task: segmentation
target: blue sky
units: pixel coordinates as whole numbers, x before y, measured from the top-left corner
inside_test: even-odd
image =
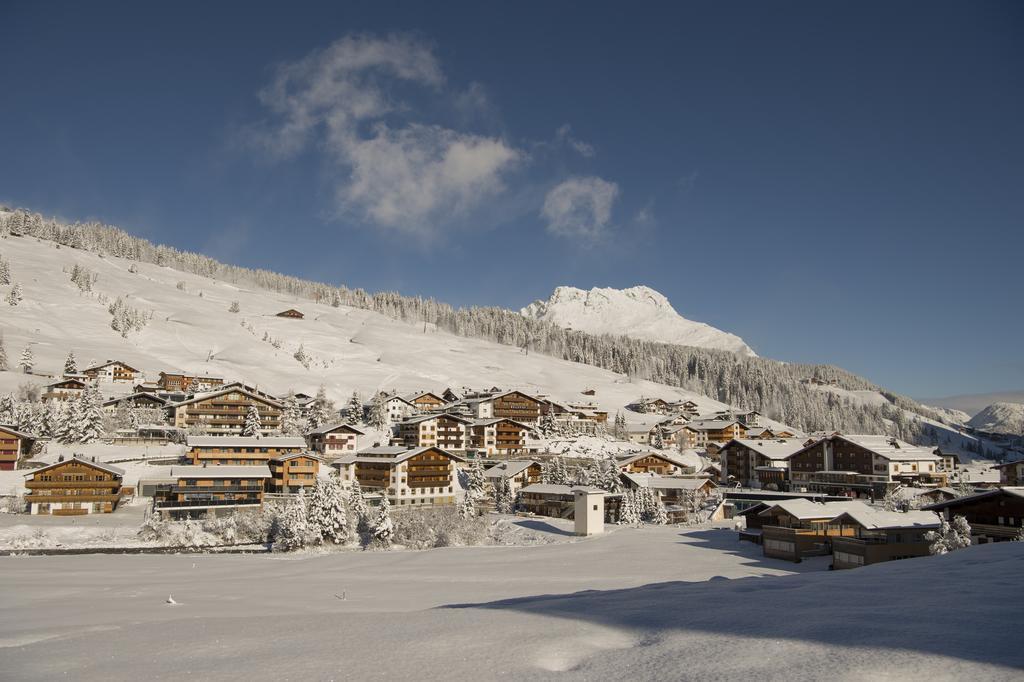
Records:
[[[762,355],[786,360],[835,363],[902,392],[925,396],[1024,388],[1021,258],[1024,253],[1024,5],[1016,2],[948,3],[447,3],[197,4],[5,2],[0,8],[0,201],[68,219],[100,219],[145,237],[234,262],[352,286],[430,296],[455,304],[491,304],[519,308],[559,286],[652,286],[667,295],[681,314],[739,334]]]

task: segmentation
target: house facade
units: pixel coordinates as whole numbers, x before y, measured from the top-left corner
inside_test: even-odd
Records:
[[[450,414],[432,414],[411,417],[398,424],[398,444],[403,445],[408,448],[421,447],[437,447],[450,452],[463,452],[467,446],[469,420]]]
[[[397,446],[386,446],[360,450],[355,454],[341,457],[332,464],[338,471],[342,483],[350,485],[357,480],[362,489],[387,495],[391,504],[401,507],[435,506],[454,504],[458,488],[456,465],[465,460],[458,455],[435,447],[408,448]]]
[[[268,466],[264,464],[257,466],[174,466],[166,480],[155,485],[153,507],[154,511],[168,518],[202,518],[207,516],[224,514],[247,508],[258,508],[262,506],[265,486],[272,475]]]
[[[250,407],[254,405],[259,413],[262,433],[267,436],[280,431],[283,406],[280,402],[254,393],[242,388],[227,388],[212,393],[198,395],[194,398],[170,405],[173,425],[183,429],[200,429],[209,435],[240,436]]]
[[[621,472],[631,474],[655,474],[663,476],[673,476],[687,473],[687,467],[681,462],[663,453],[648,452],[615,457]],[[688,471],[692,473],[692,469]]]
[[[66,377],[58,381],[50,384],[46,386],[41,398],[43,402],[47,402],[51,400],[62,400],[76,399],[81,396],[85,390],[87,385],[84,378],[72,378]]]
[[[112,513],[120,502],[124,471],[117,467],[76,456],[35,470],[27,474],[25,485],[28,491],[24,497],[30,514],[81,515],[97,513]]]
[[[792,440],[733,439],[724,445],[718,453],[723,483],[737,483],[742,486],[756,489],[772,486],[777,490],[787,490],[789,483],[789,458],[804,448],[802,441]]]
[[[300,489],[311,488],[315,485],[320,465],[324,462],[321,458],[309,452],[290,453],[271,458],[268,462],[271,477],[267,482],[267,492],[286,494],[297,493]]]
[[[925,538],[926,533],[939,527],[939,518],[935,513],[920,511],[899,512],[885,511],[869,507],[847,511],[831,520],[830,525],[844,529],[851,528],[853,534],[843,533],[831,538],[833,569],[854,568],[871,564],[929,555],[929,543]]]
[[[310,449],[329,459],[343,455],[353,453],[359,449],[359,438],[366,433],[360,429],[346,423],[338,423],[310,431],[306,435],[306,441]]]
[[[120,361],[109,360],[102,364],[87,368],[81,372],[90,379],[99,383],[131,383],[135,381],[140,372],[136,369]]]
[[[518,494],[523,488],[541,482],[542,468],[539,462],[531,460],[509,460],[498,464],[485,470],[484,475],[488,482],[495,486],[501,479],[508,479],[513,494]]]
[[[35,441],[34,437],[6,425],[0,425],[0,470],[10,471],[15,469],[20,458],[29,454]]]
[[[188,436],[186,442],[186,451],[185,458],[194,466],[210,465],[215,466],[229,465],[240,466],[249,466],[266,465],[269,460],[284,455],[290,455],[305,452],[307,448],[306,441],[300,437],[278,436],[274,437],[212,436]]]
[[[198,391],[215,390],[224,385],[225,380],[219,377],[201,376],[182,373],[174,373],[160,372],[156,387],[160,390],[171,392],[181,392],[186,393]]]
[[[491,418],[505,418],[522,423],[533,424],[537,422],[541,413],[542,401],[519,391],[511,391],[495,395],[491,399]]]
[[[956,516],[963,516],[971,527],[972,538],[979,544],[1011,540],[1016,538],[1024,526],[1024,487],[1016,486],[1006,486],[926,506],[922,510],[940,513],[949,522]]]
[[[473,451],[475,456],[492,457],[500,459],[510,458],[527,452],[528,447],[527,443],[530,427],[514,420],[503,418],[474,420],[470,426],[470,437],[469,448]]]
[[[998,469],[1000,478],[1000,485],[1007,486],[1019,486],[1024,485],[1024,460],[1020,460],[1014,462],[1004,463],[996,465],[992,468]]]

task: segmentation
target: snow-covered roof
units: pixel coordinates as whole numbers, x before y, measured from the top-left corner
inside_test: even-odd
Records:
[[[731,426],[740,423],[736,420],[718,419],[712,419],[710,420],[694,420],[689,422],[686,427],[696,431],[700,431],[723,430]]]
[[[804,441],[797,439],[779,439],[775,440],[761,439],[732,439],[730,443],[737,443],[750,449],[770,459],[775,460],[787,459],[798,452],[804,449]],[[729,443],[725,446],[728,447]]]
[[[360,435],[365,435],[365,431],[345,422],[339,422],[332,424],[323,426],[319,428],[308,431],[306,435],[324,435],[342,429],[352,431]]]
[[[252,447],[275,448],[306,448],[306,442],[302,437],[294,436],[268,436],[264,437],[246,436],[187,436],[186,445],[191,448],[196,447],[202,448],[209,447]]]
[[[521,489],[521,493],[545,494],[562,495],[570,496],[573,486],[557,484],[546,484],[540,483],[527,486]]]
[[[931,528],[940,526],[939,518],[934,512],[918,511],[899,512],[882,510],[863,505],[863,508],[856,508],[843,512],[832,519],[831,523],[842,523],[846,521],[852,521],[866,529],[875,530],[909,528]]]
[[[60,461],[35,469],[28,473],[24,474],[27,477],[73,462],[84,464],[107,472],[119,476],[123,476],[125,472],[121,468],[105,463],[91,460],[74,454],[71,458]]]
[[[113,365],[120,365],[134,372],[139,372],[139,370],[122,361],[116,360],[109,360],[105,362],[85,369],[84,368],[83,373],[104,368]]]
[[[368,463],[377,463],[390,460],[391,463],[400,463],[429,450],[434,450],[456,461],[466,461],[463,457],[435,446],[427,446],[410,449],[402,446],[379,446],[361,450],[352,455],[348,455],[335,460],[335,464],[349,464],[357,462]]]
[[[444,417],[465,423],[470,423],[472,420],[466,418],[454,413],[429,413],[408,417],[402,420],[401,424],[415,424]]]
[[[673,456],[662,452],[647,451],[643,452],[616,456],[616,460],[619,466],[625,466],[641,459],[648,457],[654,457],[662,460],[679,467],[688,466]]]
[[[932,460],[936,461],[940,459],[931,449],[913,445],[892,437],[883,435],[853,435],[839,434],[834,437],[863,447],[884,458],[894,460]]]
[[[485,470],[484,473],[485,477],[490,478],[512,477],[521,473],[530,467],[538,464],[538,462],[531,460],[509,460],[511,461],[502,462]]]
[[[868,507],[865,503],[856,501],[816,502],[802,498],[766,502],[767,508],[758,514],[762,516],[769,516],[776,510],[780,510],[793,517],[801,520],[814,519],[831,519],[844,512]]]
[[[971,503],[978,500],[1001,495],[1007,495],[1024,499],[1024,487],[1020,486],[1005,486],[1000,488],[997,488],[966,496],[940,502],[929,505],[923,507],[922,510],[939,510]]]
[[[314,459],[322,463],[326,461],[315,453],[308,451],[304,451],[300,452],[296,452],[279,455],[270,459],[270,461],[278,462],[282,462],[293,459],[302,457]]]
[[[16,430],[12,425],[0,424],[0,430],[15,436],[19,438],[26,439],[35,440],[35,436]]]
[[[716,487],[718,486],[709,478],[684,478],[661,476],[649,474],[631,474],[627,473],[622,475],[639,487],[672,490],[697,490],[703,487],[709,483]]]
[[[271,474],[268,465],[256,465],[244,466],[240,465],[214,466],[174,465],[167,476],[178,478],[209,478],[213,479],[228,478],[270,478]]]
[[[243,393],[252,399],[268,403],[281,409],[284,405],[278,400],[265,393],[259,394],[239,384],[232,384],[213,391],[197,394],[191,398],[174,404],[173,407],[177,407],[212,398],[231,392],[238,392]]]
[[[151,393],[137,392],[128,395],[115,398],[108,400],[103,403],[103,406],[115,405],[125,401],[140,399],[152,401],[165,405],[167,401],[160,397]]]

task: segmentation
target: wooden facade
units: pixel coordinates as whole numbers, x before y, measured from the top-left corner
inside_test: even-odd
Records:
[[[189,392],[215,389],[225,384],[224,378],[192,375],[181,373],[172,373],[160,372],[156,387],[162,390],[170,392]]]
[[[83,379],[71,378],[65,378],[47,386],[41,397],[42,401],[76,399],[85,391],[86,383]]]
[[[476,421],[470,428],[470,448],[478,455],[503,459],[507,459],[527,451],[527,437],[530,427],[510,419],[499,418]]]
[[[507,393],[496,395],[492,400],[491,417],[496,418],[505,418],[524,423],[535,423],[540,417],[542,401],[519,391],[512,391]]]
[[[365,435],[363,431],[351,425],[344,423],[340,423],[314,430],[306,434],[307,443],[312,450],[329,459],[356,452],[359,448],[359,437]]]
[[[305,314],[295,309],[287,309],[276,314],[277,317],[280,317],[292,319],[303,319]]]
[[[83,374],[95,381],[117,383],[134,382],[140,371],[120,361],[109,361],[83,370]]]
[[[398,436],[400,443],[408,447],[437,447],[447,451],[463,452],[466,448],[468,437],[468,423],[466,419],[450,414],[439,414],[427,416],[410,418],[398,424]]]
[[[167,482],[156,484],[154,495],[154,510],[170,518],[200,518],[222,512],[230,512],[243,508],[258,508],[263,504],[264,488],[271,475],[269,468],[265,466],[187,466],[173,467]]]
[[[314,486],[322,459],[308,452],[278,456],[268,461],[271,477],[268,482],[269,492],[280,493],[297,493],[300,489]]]
[[[210,435],[241,435],[249,407],[255,406],[260,415],[262,433],[268,435],[280,430],[283,407],[278,401],[263,397],[242,388],[231,388],[200,396],[170,406],[173,413],[173,425],[185,429],[200,428]]]
[[[192,465],[223,465],[246,466],[266,465],[272,459],[286,455],[291,455],[304,452],[308,446],[302,437],[234,437],[207,437],[188,437],[187,442],[187,449],[185,457]]]
[[[623,473],[638,474],[652,474],[668,476],[684,473],[682,464],[671,459],[661,454],[651,452],[638,455],[628,455],[617,459],[620,469]]]
[[[1024,527],[1024,487],[1016,486],[1008,486],[927,506],[923,510],[937,512],[950,522],[955,516],[964,516],[971,528],[972,537],[979,543],[1004,541],[1015,539]]]
[[[78,457],[74,457],[36,470],[26,475],[25,485],[28,490],[25,500],[31,514],[68,515],[82,515],[96,513],[109,513],[115,510],[121,498],[124,472],[120,468]]]
[[[456,477],[456,463],[466,461],[460,456],[436,447],[409,448],[390,446],[365,449],[353,455],[340,458],[332,464],[338,469],[342,482],[350,484],[356,480],[365,489],[386,494],[393,505],[404,506],[446,505],[455,503]]]
[[[418,412],[428,412],[442,408],[447,403],[442,397],[430,392],[415,394],[406,397],[406,400],[412,404]]]
[[[20,458],[30,454],[35,439],[30,435],[20,432],[9,426],[0,425],[0,470],[14,470]]]

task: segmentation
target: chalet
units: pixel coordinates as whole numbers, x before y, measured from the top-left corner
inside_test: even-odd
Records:
[[[946,474],[939,471],[940,458],[926,448],[918,447],[888,436],[832,434],[811,443],[789,457],[791,487],[821,493],[880,498],[897,484],[921,486],[943,486],[947,484]]]
[[[255,406],[260,416],[262,434],[267,435],[280,431],[283,406],[279,401],[261,396],[242,388],[226,388],[210,393],[202,394],[170,406],[173,425],[186,429],[201,429],[212,435],[241,435],[249,407]]]
[[[911,500],[919,507],[923,507],[929,505],[954,499],[962,496],[957,491],[952,488],[946,487],[938,487],[922,491],[915,489],[905,488],[900,491],[903,499],[907,500]]]
[[[693,471],[692,467],[687,467],[684,463],[665,453],[647,452],[642,453],[617,456],[616,461],[622,473],[631,474],[654,474],[666,476],[677,475]]]
[[[162,410],[168,405],[166,400],[152,393],[132,393],[132,394],[108,400],[103,403],[103,410],[109,413],[113,413],[122,408],[151,409],[157,409]]]
[[[387,416],[388,427],[394,426],[406,418],[417,413],[417,407],[403,397],[395,394],[382,396]],[[373,401],[364,404],[364,413],[368,415],[373,407]]]
[[[193,375],[181,373],[172,373],[160,372],[156,385],[158,390],[187,393],[214,390],[223,386],[225,382],[224,378]]]
[[[495,486],[502,479],[508,479],[513,494],[517,494],[523,488],[540,482],[542,470],[540,463],[532,460],[508,460],[500,463],[485,470],[484,475],[488,482]]]
[[[688,415],[695,416],[699,415],[698,405],[691,400],[687,400],[676,404],[673,407]]]
[[[437,447],[450,452],[462,452],[467,448],[470,420],[451,414],[428,414],[410,417],[398,424],[398,443],[410,448],[417,447]]]
[[[670,403],[662,398],[653,398],[655,399],[641,397],[629,405],[628,408],[634,411],[642,413],[667,414],[670,409]]]
[[[941,448],[936,448],[933,453],[940,458],[940,471],[953,472],[959,467],[960,463],[959,455],[952,452],[944,452]]]
[[[307,452],[301,452],[281,455],[271,458],[268,463],[271,475],[268,484],[268,492],[279,493],[296,493],[302,488],[310,488],[315,484],[322,459],[313,453]]]
[[[12,426],[0,425],[0,470],[10,471],[16,469],[19,459],[30,454],[35,441],[35,437],[16,430]]]
[[[536,483],[520,489],[518,505],[525,511],[540,516],[569,519],[574,518],[574,510],[575,498],[570,485]]]
[[[831,520],[848,510],[867,507],[864,503],[855,501],[829,502],[817,502],[798,498],[764,502],[746,511],[747,529],[760,528],[760,538],[762,542],[764,556],[799,562],[806,556],[818,556],[829,554],[829,542],[833,536],[844,534],[851,536],[855,533],[852,527],[831,526]]]
[[[364,490],[385,493],[393,505],[402,506],[446,505],[454,504],[457,485],[456,463],[466,461],[460,456],[435,447],[408,448],[388,446],[363,449],[352,455],[345,455],[332,464],[339,472],[342,482],[349,484],[357,480]]]
[[[327,458],[333,458],[348,453],[353,453],[359,449],[359,437],[365,435],[365,431],[346,423],[334,423],[311,431],[306,434],[306,440],[309,447],[314,451]]]
[[[733,439],[744,438],[746,434],[746,429],[739,421],[732,419],[715,419],[711,420],[693,420],[687,423],[686,429],[696,433],[696,446],[687,445],[687,447],[704,447],[710,442],[726,443]]]
[[[445,403],[452,403],[460,401],[463,398],[459,394],[449,387],[445,389],[441,396]]]
[[[625,486],[630,489],[654,489],[666,508],[670,522],[676,523],[688,521],[690,516],[700,508],[706,499],[715,493],[718,487],[710,478],[683,478],[650,474],[636,474],[627,473],[621,475]]]
[[[493,395],[490,418],[507,418],[517,422],[529,424],[536,423],[540,416],[540,411],[543,401],[519,391],[511,391]]]
[[[121,361],[107,360],[105,363],[87,368],[81,372],[91,380],[101,383],[130,383],[135,381],[137,375],[141,372]]]
[[[804,448],[803,443],[798,440],[764,440],[763,439],[732,439],[722,447],[718,454],[719,460],[723,474],[722,483],[737,483],[742,486],[757,489],[771,486],[776,490],[787,490],[789,482],[789,458]]]
[[[189,436],[186,441],[186,451],[185,458],[193,465],[228,465],[247,466],[266,465],[269,460],[279,456],[305,452],[307,448],[305,439],[298,437],[281,436],[259,437],[233,436]]]
[[[405,396],[405,400],[412,405],[417,412],[427,412],[442,408],[447,402],[442,397],[430,392],[420,392]]]
[[[929,543],[925,538],[926,533],[939,527],[939,518],[934,512],[916,511],[901,512],[885,511],[862,504],[862,508],[854,508],[840,514],[829,522],[829,526],[838,527],[839,532],[831,538],[833,569],[853,568],[881,562],[929,555]],[[852,534],[846,533],[847,529],[852,529]]]
[[[563,404],[552,400],[544,400],[541,406],[541,414],[550,420],[556,427],[565,429],[574,433],[596,434],[602,424],[607,423],[607,412],[600,411],[591,405],[580,406]]]
[[[287,309],[276,314],[275,316],[284,318],[293,319],[303,319],[305,314],[295,309]]]
[[[47,402],[51,400],[62,400],[75,399],[82,395],[85,390],[87,385],[84,379],[70,377],[66,377],[58,381],[47,385],[41,397],[42,401]]]
[[[991,467],[999,471],[999,479],[1000,485],[1009,486],[1019,486],[1024,484],[1024,460],[1004,463]]]
[[[475,456],[495,457],[500,459],[509,458],[514,455],[524,454],[530,449],[528,445],[528,437],[531,430],[530,426],[511,419],[501,418],[472,420],[469,429],[469,447],[473,452]]]
[[[121,498],[124,471],[118,467],[90,460],[76,455],[25,474],[28,493],[24,496],[30,514],[77,515],[114,512]]]
[[[956,516],[964,516],[971,528],[972,537],[980,544],[1016,539],[1023,532],[1024,524],[1024,487],[1016,486],[1007,486],[926,506],[922,510],[938,512],[949,522]]]
[[[163,516],[177,519],[188,518],[200,518],[221,513],[228,513],[247,508],[258,508],[262,506],[265,486],[272,476],[267,464],[258,466],[173,466],[165,482],[158,482],[154,487],[153,510]]]

